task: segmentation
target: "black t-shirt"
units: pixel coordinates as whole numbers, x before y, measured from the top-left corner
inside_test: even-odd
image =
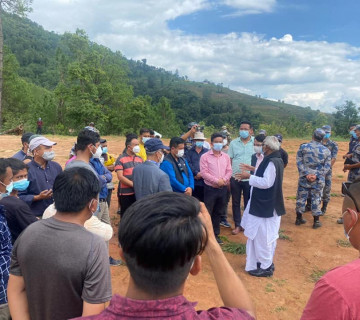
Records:
[[[288,163],[288,154],[284,149],[280,148],[280,151],[279,149],[281,157],[284,163],[284,165],[285,167]]]
[[[5,215],[12,239],[12,245],[24,229],[34,222],[39,220],[35,217],[30,208],[24,201],[16,197],[12,196],[8,196],[3,198],[0,202],[5,208]]]

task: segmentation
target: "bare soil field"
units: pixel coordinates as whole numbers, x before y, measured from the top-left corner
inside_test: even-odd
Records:
[[[285,170],[283,187],[287,214],[282,218],[281,227],[281,232],[286,239],[279,239],[274,260],[276,270],[272,278],[255,278],[249,275],[244,271],[246,255],[225,254],[236,272],[245,284],[256,305],[258,319],[299,319],[310,295],[317,278],[325,272],[335,267],[358,258],[358,252],[347,245],[342,226],[335,223],[341,214],[342,199],[341,194],[341,183],[346,180],[347,174],[342,171],[343,165],[342,155],[347,152],[348,146],[347,142],[340,142],[338,159],[333,169],[333,177],[332,196],[326,215],[321,220],[323,227],[316,230],[312,230],[312,218],[310,213],[304,214],[309,223],[301,226],[295,226],[295,200],[298,176],[295,160],[297,151],[300,144],[307,141],[295,139],[284,141],[283,147],[289,154],[289,165]],[[189,301],[198,301],[197,309],[205,309],[216,306],[221,306],[222,302],[208,261],[204,254],[202,272],[196,277],[190,276],[186,284],[185,295]],[[57,160],[63,167],[68,157],[70,149],[75,141],[76,137],[46,136],[50,139],[58,143],[54,148]],[[112,277],[113,293],[125,294],[130,274],[125,266],[111,267]],[[21,148],[20,137],[12,136],[0,136],[0,157],[10,157]],[[119,258],[116,234],[119,221],[119,217],[116,213],[117,209],[117,201],[116,192],[113,192],[110,211],[115,234],[110,244],[111,255],[115,258]],[[124,137],[107,136],[109,150],[111,154],[118,156],[124,148]],[[235,242],[246,243],[246,237],[242,234],[235,236],[231,235],[231,229],[221,228],[221,235],[226,236],[229,241]],[[230,202],[228,210],[229,221],[233,224]],[[113,173],[115,185],[119,181]]]

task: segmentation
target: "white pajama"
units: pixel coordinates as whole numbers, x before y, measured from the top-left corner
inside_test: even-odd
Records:
[[[247,238],[246,253],[247,254],[245,271],[257,269],[257,263],[260,262],[262,270],[270,267],[273,261],[281,219],[277,214],[275,209],[273,213],[273,217],[269,218],[263,218],[255,216],[249,212],[251,204],[253,187],[251,188],[250,197],[242,219],[241,226],[245,229],[244,233]],[[263,177],[259,177],[252,175],[249,180],[250,186],[262,189],[268,189],[272,187],[275,181],[276,175],[276,171],[274,163],[270,162],[265,170]]]

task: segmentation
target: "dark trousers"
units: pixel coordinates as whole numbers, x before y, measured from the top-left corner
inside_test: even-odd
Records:
[[[246,208],[250,195],[250,189],[249,182],[247,181],[239,181],[235,180],[232,176],[230,183],[231,185],[232,205],[233,217],[235,225],[235,227],[240,227],[241,221],[241,211],[240,207],[241,201],[241,194],[243,194],[244,208]]]
[[[204,186],[200,185],[199,187],[199,185],[195,185],[194,190],[192,194],[193,196],[199,200],[199,201],[204,202]]]
[[[214,232],[217,237],[220,233],[220,222],[221,216],[227,203],[227,187],[219,188],[215,188],[205,185],[204,190],[204,202],[211,216]]]
[[[119,198],[120,206],[121,210],[120,212],[120,216],[123,217],[123,216],[126,211],[136,200],[135,194],[131,195],[120,195]]]
[[[42,134],[42,127],[37,127],[36,135],[37,134]]]
[[[221,221],[227,221],[227,214],[228,202],[229,204],[231,194],[229,188],[227,188],[227,193],[226,197],[227,201],[226,206],[224,208],[223,212],[221,216]]]

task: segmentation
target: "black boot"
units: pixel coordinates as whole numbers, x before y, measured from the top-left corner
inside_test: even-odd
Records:
[[[324,215],[326,212],[327,207],[328,203],[327,202],[323,202],[322,209],[321,207],[322,214],[320,215]]]
[[[321,227],[322,225],[319,220],[319,216],[314,216],[313,230],[314,229],[316,229]]]
[[[299,225],[307,223],[306,222],[306,220],[302,218],[302,214],[300,213],[296,213],[297,217],[296,218],[295,225]]]

